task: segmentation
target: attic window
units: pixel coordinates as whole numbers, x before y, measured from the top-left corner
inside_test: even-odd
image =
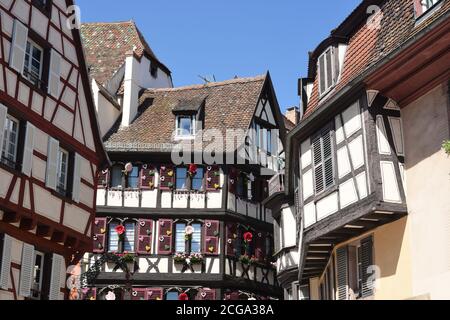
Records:
[[[318,62],[319,84],[319,90],[321,97],[327,93],[336,85],[339,74],[339,64],[337,48],[333,47],[329,47],[324,53],[319,56]]]
[[[151,61],[150,64],[150,71],[151,75],[153,78],[157,78],[158,72],[158,68],[155,62]]]
[[[438,3],[443,2],[440,0],[414,0],[415,9],[416,17],[417,18],[421,17],[424,14],[428,12],[432,9],[435,8]]]
[[[178,115],[177,117],[176,115],[176,137],[179,138],[190,138],[194,136],[195,132],[195,116],[182,115]]]

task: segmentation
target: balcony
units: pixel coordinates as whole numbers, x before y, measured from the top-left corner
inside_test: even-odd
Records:
[[[286,191],[285,190],[285,185],[284,183],[285,179],[285,175],[284,170],[282,173],[278,174],[272,178],[269,182],[269,197],[277,193]]]

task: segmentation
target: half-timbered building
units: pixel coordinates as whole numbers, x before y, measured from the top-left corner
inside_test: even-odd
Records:
[[[449,138],[449,17],[450,1],[364,1],[310,55],[308,77],[299,81],[302,104],[300,124],[288,134],[286,175],[271,181],[275,186],[284,178],[286,190],[275,187],[265,203],[274,212],[279,281],[287,299],[315,299],[328,300],[373,299],[448,298],[448,266],[444,261],[448,255],[449,183],[448,179],[449,159],[441,149],[442,141]],[[292,227],[293,221],[297,221],[297,228]]]
[[[95,214],[97,170],[109,165],[100,136],[79,31],[76,27],[78,19],[72,0],[1,0],[0,5],[0,222],[0,300],[10,299],[57,300],[64,299],[66,292],[66,268],[81,258],[83,254],[92,248],[92,230]]]

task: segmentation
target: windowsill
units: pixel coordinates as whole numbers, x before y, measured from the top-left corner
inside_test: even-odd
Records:
[[[175,141],[186,140],[195,140],[195,136],[193,135],[189,136],[175,136],[174,139]]]
[[[47,94],[43,88],[42,87],[43,83],[41,83],[41,85],[33,83],[33,81],[32,81],[26,77],[23,73],[18,73],[17,71],[17,74],[19,74],[22,80],[23,80],[34,90],[38,93],[43,96],[46,96]],[[40,82],[43,80],[39,80]]]
[[[12,167],[2,162],[0,162],[0,168],[1,168],[13,174],[19,176],[23,174],[17,169],[17,165],[16,167]]]

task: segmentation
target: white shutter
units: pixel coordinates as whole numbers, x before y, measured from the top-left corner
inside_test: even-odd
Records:
[[[58,141],[50,137],[48,143],[47,161],[46,178],[46,186],[56,191],[57,181],[58,161],[59,143]]]
[[[49,300],[53,301],[54,300],[60,300],[61,286],[61,271],[64,263],[64,259],[61,255],[53,254],[52,262],[51,275],[49,294]]]
[[[8,290],[9,284],[10,273],[11,265],[11,255],[12,239],[9,235],[5,234],[4,236],[3,243],[3,250],[1,259],[0,280],[0,289]]]
[[[27,123],[26,132],[24,150],[22,166],[22,173],[27,176],[29,177],[31,176],[33,157],[34,144],[35,128],[30,122]]]
[[[52,49],[51,51],[50,66],[48,84],[48,93],[54,97],[58,99],[60,94],[60,90],[61,60],[61,56],[56,51]]]
[[[77,203],[79,203],[80,199],[80,195],[81,177],[81,159],[80,155],[76,153],[74,159],[74,166],[73,181],[72,196],[72,200],[76,202]]]
[[[28,31],[27,27],[23,25],[20,21],[16,20],[14,22],[13,36],[10,54],[10,66],[15,70],[20,73],[22,73],[24,69],[25,56],[28,38]]]
[[[3,145],[4,135],[6,121],[7,109],[3,104],[0,104],[0,157],[1,157]]]
[[[31,289],[33,277],[34,261],[35,255],[34,246],[27,244],[23,244],[22,256],[21,269],[20,278],[19,291],[19,295],[25,297],[30,297],[31,293]]]

